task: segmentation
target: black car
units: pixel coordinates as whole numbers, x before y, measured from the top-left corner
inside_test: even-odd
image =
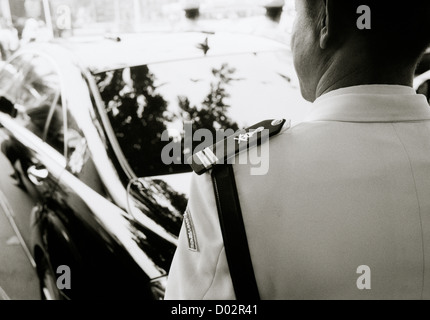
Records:
[[[192,152],[198,140],[187,147],[184,143],[185,127],[194,130],[205,128],[213,133],[223,129],[237,130],[266,119],[289,118],[296,122],[302,121],[310,106],[300,96],[289,49],[285,45],[266,39],[244,35],[196,33],[165,33],[62,40],[31,44],[19,51],[0,71],[0,125],[7,137],[1,147],[13,166],[17,183],[33,197],[35,204],[31,217],[32,249],[41,285],[43,299],[163,299],[166,281],[182,222],[182,215],[186,208],[190,169],[185,160]],[[171,162],[161,159],[166,146],[177,146],[181,153],[167,154]],[[63,270],[70,270],[71,281],[57,285]]]

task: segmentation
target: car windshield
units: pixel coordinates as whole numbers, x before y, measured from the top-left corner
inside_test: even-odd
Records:
[[[113,130],[124,155],[136,176],[146,177],[190,171],[185,159],[193,151],[183,147],[184,134],[187,123],[194,131],[204,128],[213,132],[230,129],[235,131],[267,119],[287,118],[295,122],[303,120],[309,106],[301,97],[289,52],[272,52],[243,54],[159,63],[113,70],[97,74],[95,78]],[[175,155],[174,164],[162,160],[162,154],[168,144],[177,143],[182,153]],[[209,145],[216,141],[203,141]],[[198,141],[194,139],[193,150]]]

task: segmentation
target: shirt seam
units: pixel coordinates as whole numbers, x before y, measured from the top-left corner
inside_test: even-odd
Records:
[[[220,264],[220,259],[222,252],[223,254],[224,248],[225,247],[222,247],[219,252],[215,269],[213,273],[212,281],[211,282],[208,288],[204,294],[202,299],[205,300],[206,298],[206,297],[213,286],[215,281],[216,276],[219,264]]]

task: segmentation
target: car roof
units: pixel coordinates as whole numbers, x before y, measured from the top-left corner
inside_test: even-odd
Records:
[[[94,73],[133,66],[201,58],[205,56],[217,56],[272,51],[289,50],[286,44],[262,37],[244,34],[224,33],[187,32],[175,33],[165,33],[146,33],[115,36],[84,37],[54,40],[51,44],[59,45],[69,50],[89,69]],[[36,45],[53,54],[53,50],[47,49],[46,44],[34,44]]]

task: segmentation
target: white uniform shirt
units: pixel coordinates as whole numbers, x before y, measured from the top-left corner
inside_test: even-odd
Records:
[[[425,97],[407,86],[353,86],[331,92],[317,99],[307,120],[270,140],[270,170],[266,176],[250,176],[250,165],[234,165],[235,175],[252,259],[259,288],[261,299],[430,299],[430,109]],[[189,251],[185,227],[180,235],[179,244],[171,269],[165,299],[235,299],[226,259],[210,174],[194,178],[188,207],[199,251]],[[367,289],[359,285],[364,269]]]

